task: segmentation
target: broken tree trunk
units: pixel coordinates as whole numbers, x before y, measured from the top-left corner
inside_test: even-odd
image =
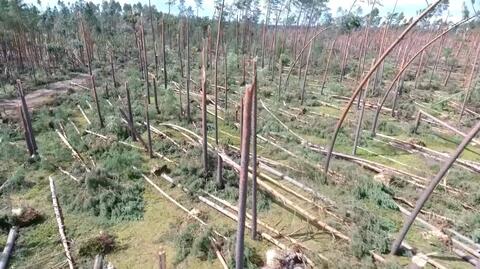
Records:
[[[133,115],[132,111],[131,104],[130,92],[128,86],[128,82],[125,82],[125,87],[127,99],[128,118],[127,118],[131,136],[133,141],[137,141],[137,137],[134,130],[134,122]]]
[[[94,99],[96,104],[98,119],[99,117],[100,128],[104,128],[104,124],[103,119],[101,112],[100,103],[98,99],[98,97],[95,84],[95,76],[93,75],[90,76],[91,80],[92,88]]]
[[[150,124],[149,113],[149,103],[148,101],[149,97],[147,92],[146,99],[147,99],[145,102],[145,115],[147,128],[147,132],[148,146],[149,157],[152,158],[154,157],[153,152],[151,134]]]
[[[405,237],[414,221],[435,188],[442,179],[452,165],[455,161],[461,154],[466,147],[476,135],[480,129],[480,120],[475,126],[463,140],[456,150],[446,161],[438,173],[435,177],[425,189],[416,203],[415,207],[407,220],[401,230],[400,233],[394,242],[391,249],[391,254],[397,254],[398,251]]]
[[[144,58],[144,65],[145,75],[145,79],[147,94],[147,104],[150,104],[150,94],[149,81],[148,76],[149,78],[148,67],[147,55],[146,46],[146,42],[144,30],[144,24],[142,19],[141,28],[142,42],[142,46]]]
[[[4,249],[0,257],[0,269],[7,269],[9,259],[13,252],[14,247],[16,238],[17,238],[18,229],[17,225],[10,228],[10,230],[7,239]]]
[[[52,204],[54,211],[62,244],[63,245],[68,264],[70,269],[72,269],[76,268],[76,265],[72,255],[71,255],[69,242],[66,236],[64,222],[61,208],[59,204],[58,199],[56,194],[55,185],[53,178],[50,176],[49,178],[51,195],[52,199]]]
[[[32,127],[30,114],[28,110],[28,106],[26,102],[25,95],[23,89],[22,84],[20,80],[17,80],[17,83],[18,91],[21,103],[21,112],[22,110],[21,116],[23,117],[24,121],[24,125],[26,133],[26,139],[28,136],[27,146],[29,142],[30,146],[31,144],[31,150],[29,147],[30,155],[36,155],[37,153],[37,149],[38,149],[33,131],[33,127]]]
[[[207,84],[206,73],[206,61],[207,47],[206,42],[204,39],[203,42],[202,57],[201,78],[202,104],[202,121],[203,151],[203,160],[204,174],[207,175],[208,171],[208,167],[207,136],[207,92],[206,94],[207,89],[206,82]]]
[[[224,188],[223,173],[223,161],[221,156],[217,154],[217,186],[219,189],[223,189]]]
[[[300,105],[303,105],[305,96],[305,92],[307,76],[308,72],[310,59],[311,55],[311,51],[313,43],[314,42],[310,43],[308,52],[307,57],[306,65],[305,70],[305,72],[303,80],[301,95],[301,101]]]
[[[158,96],[157,87],[156,78],[157,77],[153,76],[153,84],[154,96],[154,100],[155,108],[157,112],[158,115],[160,112],[158,102]]]
[[[163,64],[164,83],[164,87],[166,91],[167,89],[167,78],[166,59],[166,52],[165,45],[166,47],[165,36],[165,25],[164,16],[162,16],[161,26],[162,42],[162,46],[163,54],[162,52]]]
[[[329,67],[330,63],[334,48],[336,42],[336,38],[332,43],[327,60],[326,66],[325,69],[323,76],[322,84],[320,92],[321,95],[323,95],[324,89],[326,82],[327,78],[327,74]]]
[[[256,59],[253,62],[253,80],[252,89],[253,93],[252,100],[252,117],[251,122],[252,120],[252,230],[252,239],[256,241],[257,229],[257,166],[258,168],[257,159],[257,80]]]
[[[187,67],[186,74],[186,111],[187,121],[190,122],[191,120],[190,98],[190,84],[191,80],[190,73],[190,29],[188,16],[187,15],[186,22],[186,42],[187,48],[185,53],[186,61],[187,59],[187,64],[186,69]]]
[[[27,147],[28,150],[30,155],[31,156],[35,154],[35,151],[32,145],[28,127],[27,122],[25,118],[25,116],[21,107],[19,106],[18,108],[19,114],[23,124],[24,134]]]
[[[236,264],[236,269],[244,269],[244,237],[246,213],[247,184],[249,156],[249,149],[251,132],[252,106],[252,98],[253,90],[252,86],[247,86],[243,100],[244,103],[243,108],[243,126],[242,133],[241,156],[239,191],[239,200],[238,223],[236,238],[235,258]]]
[[[215,71],[214,75],[215,87],[215,104],[214,117],[215,123],[214,121],[215,129],[215,141],[218,146],[218,62],[219,50],[221,31],[221,26],[223,13],[224,3],[225,0],[222,0],[218,21],[217,32],[216,46],[215,53],[215,60],[214,65]]]
[[[113,48],[110,48],[110,52],[109,59],[111,67],[112,77],[114,88],[118,87],[117,86],[116,76],[115,72],[114,61],[114,55]]]

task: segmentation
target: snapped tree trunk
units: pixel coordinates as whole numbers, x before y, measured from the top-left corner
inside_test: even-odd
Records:
[[[207,95],[206,90],[207,92],[206,65],[206,61],[207,47],[206,40],[203,41],[202,58],[201,77],[202,103],[202,134],[203,140],[202,144],[203,150],[203,158],[204,174],[207,175],[208,171],[208,157],[207,124]]]
[[[235,257],[236,265],[236,269],[244,269],[244,238],[246,214],[247,183],[248,175],[249,151],[251,131],[251,127],[252,98],[253,90],[252,86],[247,86],[243,100],[243,121],[241,149],[241,164],[239,184],[239,191],[238,220],[236,238]]]
[[[257,67],[255,59],[253,62],[253,78],[252,89],[253,93],[252,100],[253,105],[252,109],[252,120],[251,118],[252,124],[252,229],[251,227],[252,233],[252,240],[256,240],[257,236],[257,169],[258,165],[257,162],[257,71]]]
[[[215,104],[214,117],[215,123],[214,121],[215,129],[215,141],[217,146],[218,144],[218,61],[219,49],[221,33],[222,25],[221,27],[223,12],[224,4],[224,0],[222,0],[222,4],[220,10],[218,21],[217,32],[216,46],[215,53],[215,61],[214,65],[215,71],[214,75],[216,76],[214,77],[215,83]]]
[[[104,124],[103,119],[101,112],[100,102],[99,102],[97,93],[95,83],[95,79],[94,75],[92,75],[90,76],[91,80],[92,88],[94,99],[96,104],[98,119],[99,117],[100,128],[104,128]]]
[[[133,115],[132,111],[131,104],[130,92],[128,86],[128,82],[125,82],[125,87],[127,99],[128,118],[128,123],[130,131],[130,135],[131,135],[133,141],[137,141],[136,135],[134,129],[134,122]]]

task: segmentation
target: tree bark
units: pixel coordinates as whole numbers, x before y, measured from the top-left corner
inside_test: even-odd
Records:
[[[217,146],[218,144],[218,61],[219,49],[220,41],[222,26],[221,27],[223,12],[224,4],[224,0],[222,0],[218,21],[217,32],[216,46],[215,53],[215,61],[214,65],[215,71],[214,75],[216,76],[214,77],[215,83],[215,106],[214,117],[215,123],[214,121],[215,129],[215,141]]]
[[[247,183],[248,175],[249,151],[251,131],[252,107],[252,98],[253,90],[252,86],[247,86],[243,100],[244,103],[243,108],[243,120],[241,151],[241,163],[239,187],[239,198],[238,223],[236,237],[235,259],[236,263],[236,269],[244,269],[244,238],[246,214]]]
[[[207,92],[206,65],[206,61],[207,47],[206,40],[203,40],[202,58],[201,77],[202,103],[202,134],[203,140],[202,144],[203,148],[203,158],[204,174],[207,175],[208,171],[208,156],[207,125],[207,95],[206,90]]]
[[[99,117],[100,128],[104,128],[104,123],[103,118],[101,113],[100,102],[99,102],[97,93],[95,83],[95,76],[93,75],[90,76],[91,80],[92,88],[94,99],[96,104],[98,119]]]
[[[59,233],[66,257],[67,257],[67,261],[70,269],[75,269],[76,267],[75,261],[70,251],[70,245],[68,240],[66,236],[64,223],[62,211],[58,201],[57,194],[56,196],[55,184],[53,178],[50,176],[49,178],[52,203],[58,227]]]

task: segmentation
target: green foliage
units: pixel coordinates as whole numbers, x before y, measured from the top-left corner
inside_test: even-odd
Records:
[[[176,233],[176,235],[173,240],[175,245],[176,253],[174,261],[174,264],[178,264],[185,260],[191,253],[193,256],[202,260],[210,260],[215,257],[215,252],[212,248],[211,242],[211,238],[212,234],[211,229],[206,229],[201,227],[196,223],[188,225],[180,231]]]
[[[355,183],[355,186],[352,191],[355,198],[359,200],[368,200],[373,201],[376,205],[380,207],[395,210],[399,210],[395,203],[391,195],[391,190],[388,189],[382,184],[377,183],[367,176],[358,176]]]
[[[86,174],[85,179],[78,188],[72,188],[71,184],[61,183],[61,199],[68,207],[72,211],[86,212],[91,215],[99,217],[107,221],[119,222],[121,221],[138,220],[143,217],[144,204],[143,195],[143,186],[138,181],[120,181],[101,168],[98,168]]]
[[[378,130],[385,134],[395,136],[395,135],[399,135],[402,131],[402,129],[395,123],[387,121],[381,121],[379,125],[378,126]]]
[[[367,211],[355,208],[355,213],[354,220],[356,223],[356,227],[353,232],[352,237],[351,247],[353,255],[359,258],[370,255],[370,251],[374,251],[383,254],[389,253],[390,245],[389,234],[395,230],[395,225],[391,222],[381,218]]]
[[[30,187],[34,184],[26,179],[26,174],[27,172],[23,166],[20,166],[15,172],[5,183],[3,190],[5,192],[19,191],[26,188]]]
[[[79,246],[79,256],[84,257],[93,257],[98,254],[102,254],[104,255],[109,253],[114,250],[116,245],[114,236],[107,233],[101,233],[100,235],[90,238],[83,242]]]
[[[99,159],[101,160],[100,166],[103,168],[108,175],[120,180],[131,179],[135,179],[141,177],[138,171],[133,169],[132,165],[139,168],[142,164],[142,159],[140,155],[137,150],[134,150],[117,143],[114,143],[109,147],[107,151],[100,155]]]

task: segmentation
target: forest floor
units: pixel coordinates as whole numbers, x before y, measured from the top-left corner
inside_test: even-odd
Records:
[[[87,87],[90,85],[90,79],[88,74],[76,73],[71,74],[72,78],[65,80],[49,83],[39,88],[25,94],[26,101],[30,109],[34,110],[46,105],[53,104],[57,96],[61,94],[78,90],[85,90],[82,87],[74,86],[75,84]],[[0,98],[0,116],[8,118],[15,117],[17,109],[20,105],[20,101],[19,98]]]
[[[49,197],[48,176],[52,175],[57,183],[60,203],[64,208],[65,224],[74,254],[82,266],[89,267],[94,259],[90,256],[80,256],[80,249],[93,237],[105,231],[114,235],[117,247],[105,257],[118,268],[151,268],[156,266],[158,249],[167,250],[167,268],[221,268],[218,259],[183,249],[201,236],[189,238],[185,231],[196,221],[162,196],[130,167],[135,166],[165,192],[208,224],[208,228],[227,237],[225,245],[231,244],[237,223],[198,200],[198,196],[214,195],[236,205],[238,194],[238,177],[234,169],[225,165],[226,188],[219,189],[213,185],[214,175],[203,176],[198,138],[200,131],[200,96],[197,82],[193,78],[191,92],[192,122],[186,122],[185,115],[179,116],[179,94],[185,99],[186,90],[181,84],[171,83],[166,91],[159,85],[159,113],[153,108],[154,98],[150,99],[151,126],[160,132],[152,132],[153,148],[159,155],[150,160],[140,144],[130,140],[117,110],[124,106],[115,95],[124,95],[124,87],[119,87],[110,97],[98,86],[106,128],[98,128],[98,119],[91,92],[72,86],[71,82],[89,87],[88,75],[73,75],[74,79],[64,80],[34,89],[27,96],[27,102],[34,110],[33,123],[41,157],[39,161],[25,161],[25,141],[13,125],[2,125],[0,149],[0,185],[7,184],[9,194],[8,209],[30,204],[43,214],[45,220],[37,225],[21,229],[12,263],[15,268],[61,268],[65,262]],[[333,77],[326,85],[325,96],[318,93],[320,82],[313,77],[309,81],[306,105],[300,106],[297,95],[301,87],[292,78],[284,101],[276,98],[276,85],[267,79],[266,70],[259,70],[259,127],[258,150],[261,174],[259,180],[309,214],[351,238],[351,242],[337,238],[274,197],[262,186],[259,191],[259,219],[277,230],[277,234],[260,225],[258,229],[288,247],[294,246],[291,239],[303,245],[306,255],[320,268],[327,258],[330,268],[365,268],[407,266],[414,253],[423,253],[447,268],[470,268],[469,264],[453,254],[451,246],[418,222],[413,226],[406,239],[414,248],[401,256],[388,256],[389,245],[403,223],[405,214],[399,206],[411,210],[419,193],[439,169],[443,155],[440,161],[393,140],[397,139],[447,154],[453,152],[462,137],[431,122],[422,121],[417,133],[410,132],[415,110],[420,108],[440,118],[450,118],[456,110],[444,100],[449,92],[426,99],[405,96],[399,104],[410,114],[391,117],[388,111],[383,112],[376,138],[369,135],[373,109],[368,107],[365,117],[365,129],[356,155],[363,163],[337,157],[332,163],[333,173],[327,183],[322,182],[322,166],[324,159],[322,148],[308,145],[327,145],[336,121],[355,81],[346,79],[340,87]],[[421,217],[437,227],[454,229],[477,241],[480,215],[474,205],[478,202],[479,175],[457,162],[425,207]],[[208,105],[208,135],[211,151],[222,151],[238,163],[239,127],[234,114],[244,89],[232,74],[229,91],[228,110],[220,101],[219,112],[219,145],[214,145],[213,102]],[[138,131],[145,139],[146,129],[143,123],[145,90],[136,67],[125,66],[118,73],[119,81],[129,81]],[[352,149],[352,131],[357,123],[353,108],[340,135],[334,151],[349,155]],[[252,260],[263,258],[267,249],[276,248],[265,237],[253,242],[247,229],[246,237]],[[480,162],[480,147],[472,143],[460,158],[475,168]],[[82,165],[56,135],[61,131],[86,162]],[[151,169],[164,166],[168,168],[167,174],[188,191],[174,186]],[[369,249],[386,258],[387,264],[374,264]],[[97,86],[108,82],[109,75],[99,73]],[[287,176],[309,187],[314,193],[289,182]],[[213,152],[210,156],[212,175],[216,169],[215,156]],[[9,99],[0,102],[14,108],[17,101]],[[380,172],[367,168],[366,161],[373,162]],[[56,169],[68,170],[79,182]],[[264,166],[271,166],[284,175],[273,173]],[[6,239],[6,233],[0,233],[0,246]],[[208,99],[213,100],[213,86],[208,92]],[[224,255],[231,257],[232,253],[225,246]],[[431,94],[426,90],[416,90],[417,94]],[[192,78],[198,77],[197,70],[193,68]],[[54,96],[74,89],[69,95]],[[219,95],[223,99],[224,90],[220,90]]]

